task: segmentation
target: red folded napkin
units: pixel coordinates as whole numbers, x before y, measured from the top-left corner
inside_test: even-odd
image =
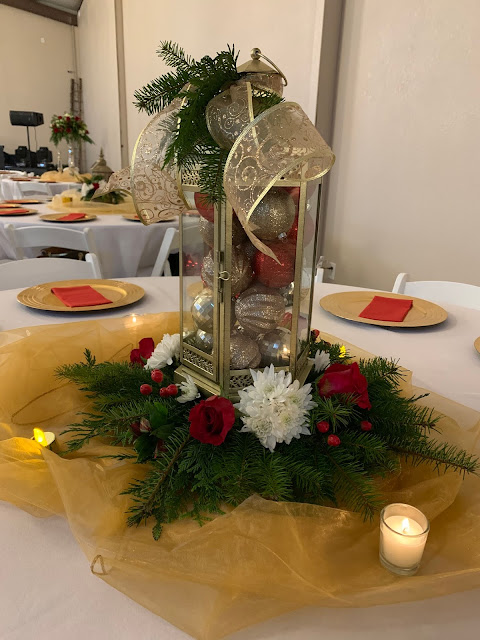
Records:
[[[62,287],[55,287],[51,289],[52,293],[68,307],[78,307],[102,305],[113,302],[105,297],[89,285],[82,285],[84,286]]]
[[[391,298],[379,296],[375,296],[372,300],[359,315],[359,317],[383,321],[402,322],[412,306],[413,302],[412,300],[397,298]]]
[[[3,209],[3,207],[0,211],[0,215],[8,215],[20,213],[25,213],[29,211],[28,209],[22,208],[17,208]]]
[[[66,221],[71,221],[81,219],[86,217],[86,214],[82,213],[70,213],[66,215],[58,218],[57,219],[57,220]]]

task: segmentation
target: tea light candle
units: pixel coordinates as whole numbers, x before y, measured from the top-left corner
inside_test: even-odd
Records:
[[[399,575],[413,575],[418,570],[423,554],[429,530],[429,522],[425,515],[417,509],[409,505],[397,503],[389,505],[382,510],[380,521],[380,561],[385,568]]]
[[[33,428],[33,435],[31,439],[36,441],[44,447],[50,449],[55,440],[55,434],[52,432],[45,432],[39,428]]]

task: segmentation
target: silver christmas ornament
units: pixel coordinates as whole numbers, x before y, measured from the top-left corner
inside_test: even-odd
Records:
[[[237,300],[235,306],[235,314],[238,322],[248,335],[255,337],[261,334],[271,331],[277,327],[283,316],[285,311],[285,303],[282,295],[278,292],[272,289],[258,285],[254,285],[242,293]]]
[[[276,329],[266,334],[259,340],[259,348],[262,358],[262,366],[268,366],[272,364],[275,366],[288,366],[290,363],[290,349],[291,333],[288,331],[280,329]]]
[[[195,335],[195,346],[202,351],[210,354],[212,352],[214,343],[214,339],[212,334],[199,329]]]
[[[283,234],[287,234],[292,226],[295,219],[295,205],[292,196],[285,190],[281,188],[272,188],[263,198],[257,206],[250,217],[250,224],[256,236],[263,240],[274,240]]]
[[[237,333],[231,334],[230,343],[230,368],[234,370],[253,368],[257,368],[260,364],[261,356],[257,343],[251,338],[245,335]]]
[[[214,302],[213,291],[209,289],[203,289],[196,297],[193,302],[191,310],[194,323],[197,328],[204,331],[209,332],[213,332]]]

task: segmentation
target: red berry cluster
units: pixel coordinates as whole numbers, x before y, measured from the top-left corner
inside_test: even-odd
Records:
[[[165,387],[160,387],[159,392],[160,397],[164,398],[169,397],[174,397],[178,395],[178,388],[176,384],[171,384]],[[163,382],[164,376],[162,371],[158,369],[154,369],[151,373],[151,378],[154,383],[160,384]],[[140,393],[146,396],[150,395],[153,391],[153,387],[149,384],[142,384],[140,387]]]
[[[324,420],[317,422],[316,427],[320,434],[326,434],[330,430],[330,426],[329,422]],[[340,446],[341,442],[340,438],[334,434],[330,434],[327,439],[327,444],[330,446]],[[360,422],[361,431],[368,432],[372,430],[372,423],[366,420]]]

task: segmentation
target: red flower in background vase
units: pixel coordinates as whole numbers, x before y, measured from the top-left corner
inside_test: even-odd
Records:
[[[216,396],[212,396],[200,402],[191,409],[189,414],[190,428],[190,435],[201,442],[207,444],[211,444],[217,446],[223,443],[228,433],[231,429],[235,421],[235,411],[232,402],[224,397]]]
[[[130,354],[130,362],[133,364],[140,364],[143,368],[145,361],[149,359],[153,352],[155,347],[154,343],[153,338],[143,338],[139,343],[139,348],[132,350]]]
[[[368,383],[365,377],[361,374],[358,363],[354,362],[348,365],[335,364],[328,367],[317,383],[318,392],[321,397],[329,398],[334,395],[341,394],[353,394],[356,398],[356,402],[357,406],[363,409],[371,409],[371,405],[368,394]]]
[[[98,182],[94,182],[92,185],[95,190],[97,190],[99,188],[99,184]]]

